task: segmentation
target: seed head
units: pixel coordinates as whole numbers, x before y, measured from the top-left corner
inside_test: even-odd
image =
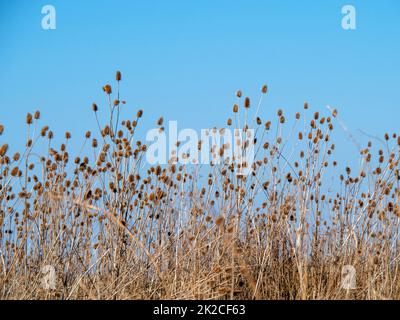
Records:
[[[266,94],[268,90],[268,89],[267,85],[264,85],[261,90],[263,94]]]
[[[224,217],[220,216],[218,216],[215,221],[215,224],[218,226],[222,225],[224,222]]]
[[[122,72],[118,71],[116,73],[116,79],[117,81],[121,81],[121,73]]]
[[[26,118],[26,122],[28,125],[32,124],[33,118],[31,113],[27,113]]]
[[[250,101],[249,97],[247,97],[245,98],[244,107],[248,109],[250,106]]]
[[[108,84],[103,87],[103,91],[107,93],[106,94],[110,95],[112,93],[112,89],[110,85]]]
[[[0,156],[3,156],[7,153],[8,149],[8,144],[4,144],[0,149]]]

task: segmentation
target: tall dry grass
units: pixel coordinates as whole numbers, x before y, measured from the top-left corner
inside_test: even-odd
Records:
[[[46,126],[39,128],[40,112],[26,116],[27,135],[26,148],[20,153],[10,154],[8,144],[0,143],[0,299],[344,299],[400,299],[399,262],[399,155],[400,137],[387,134],[375,153],[371,142],[352,157],[360,157],[360,167],[352,170],[348,168],[336,177],[329,174],[339,170],[333,155],[335,146],[331,140],[334,127],[341,125],[335,109],[325,116],[317,112],[311,115],[307,103],[301,112],[295,114],[289,126],[284,111],[278,110],[276,118],[264,122],[258,115],[261,101],[255,107],[238,91],[232,115],[227,121],[227,127],[256,128],[256,158],[249,176],[238,176],[233,165],[228,163],[204,167],[175,164],[152,167],[145,165],[146,145],[137,138],[135,132],[142,119],[142,110],[132,119],[120,121],[119,114],[125,102],[120,100],[119,85],[122,76],[118,71],[116,94],[109,84],[103,87],[108,103],[106,107],[91,106],[100,131],[96,134],[87,131],[83,142],[92,146],[87,156],[72,156],[66,151],[72,135],[66,132],[64,144],[57,147],[53,141],[53,132]],[[56,273],[56,286],[52,289],[43,288],[42,281],[46,265],[54,266]],[[342,288],[343,268],[348,265],[355,269],[355,289]],[[47,152],[39,156],[35,150],[39,144],[46,146]],[[107,123],[100,123],[98,112],[108,113]],[[261,97],[268,93],[265,85],[261,91]],[[162,131],[163,118],[156,121]],[[6,130],[0,125],[0,135]]]

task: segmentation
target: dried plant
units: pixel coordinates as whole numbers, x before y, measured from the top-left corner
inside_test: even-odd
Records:
[[[399,246],[400,190],[399,160],[400,136],[384,134],[381,150],[375,150],[371,142],[359,151],[360,167],[353,169],[346,167],[342,174],[334,157],[335,144],[331,141],[335,125],[342,126],[334,109],[324,116],[318,112],[311,114],[307,102],[301,112],[295,113],[292,126],[288,127],[290,116],[278,109],[276,118],[264,122],[259,115],[261,99],[268,91],[266,86],[262,87],[258,106],[238,90],[232,116],[226,122],[229,127],[255,128],[255,157],[251,175],[237,175],[233,164],[224,162],[210,166],[170,164],[162,166],[148,166],[145,160],[146,144],[138,139],[136,129],[142,119],[143,111],[139,110],[134,118],[120,121],[120,108],[126,107],[118,92],[122,73],[116,72],[117,90],[108,84],[103,87],[108,103],[106,107],[94,103],[91,107],[99,130],[97,134],[88,131],[82,139],[90,149],[86,154],[72,158],[67,149],[73,136],[66,131],[64,144],[56,148],[54,134],[47,125],[38,131],[40,112],[26,115],[27,138],[25,151],[11,155],[9,144],[0,144],[0,298],[5,299],[344,299],[400,299]],[[56,283],[54,288],[44,288],[42,283],[44,266],[55,267]],[[355,288],[347,288],[342,285],[344,266],[351,266],[355,272]],[[38,155],[35,151],[38,145],[46,146],[46,154]],[[100,123],[99,112],[109,114],[106,123]],[[162,116],[156,123],[161,129],[164,121]],[[0,124],[0,137],[6,129]],[[254,117],[248,117],[254,108]]]

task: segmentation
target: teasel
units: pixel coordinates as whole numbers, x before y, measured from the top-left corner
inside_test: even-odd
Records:
[[[96,112],[98,111],[98,107],[96,103],[93,103],[92,105],[92,109],[95,113]]]
[[[250,98],[248,97],[246,97],[244,102],[244,106],[246,109],[250,108]]]
[[[2,156],[2,157],[6,155],[7,152],[9,147],[8,144],[4,144],[0,149],[0,156]]]
[[[112,93],[112,89],[110,85],[108,84],[103,87],[103,91],[107,93],[106,94],[110,95]]]
[[[19,172],[19,168],[18,167],[14,167],[11,171],[11,176],[16,177],[17,176]]]
[[[221,226],[224,222],[225,220],[223,216],[219,216],[215,219],[215,223],[217,226]]]
[[[45,137],[49,128],[48,126],[44,126],[41,130],[40,135],[43,137]]]
[[[121,81],[121,73],[122,72],[118,71],[116,73],[116,81],[119,81],[117,82]]]
[[[26,118],[26,122],[28,125],[32,124],[33,120],[32,114],[31,113],[27,113]]]
[[[263,94],[266,94],[268,90],[268,89],[267,85],[263,85],[262,89],[261,90]]]
[[[17,162],[20,158],[20,153],[16,152],[18,153],[15,153],[13,157],[13,161]]]

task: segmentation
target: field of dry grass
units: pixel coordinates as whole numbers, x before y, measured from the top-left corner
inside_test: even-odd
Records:
[[[345,168],[342,173],[333,173],[341,170],[334,157],[337,148],[332,137],[334,130],[341,130],[336,110],[311,112],[306,102],[298,114],[287,115],[280,109],[273,119],[259,119],[256,105],[238,91],[233,110],[227,110],[227,128],[242,126],[243,130],[255,128],[255,158],[250,175],[237,175],[233,163],[223,163],[211,166],[171,164],[151,167],[145,161],[146,143],[139,141],[135,130],[146,116],[140,109],[132,119],[119,120],[119,109],[125,107],[118,90],[121,76],[118,71],[115,85],[102,87],[109,105],[93,105],[94,120],[98,125],[99,132],[87,132],[81,141],[67,132],[63,145],[55,145],[52,130],[40,123],[40,112],[26,115],[26,150],[11,155],[11,147],[0,139],[0,299],[400,299],[399,245],[400,191],[399,158],[400,138],[395,134],[384,134],[381,142],[372,141],[350,156],[360,160],[357,168]],[[43,286],[44,266],[54,266],[56,283],[52,289]],[[70,155],[67,146],[73,142],[90,146],[88,154]],[[352,275],[354,270],[354,288],[343,287],[343,279]],[[45,154],[36,154],[37,145],[46,146]],[[99,113],[108,117],[106,123],[100,122]],[[260,92],[261,97],[268,94],[265,85]],[[162,131],[163,121],[161,117],[156,123]],[[341,273],[350,265],[350,275]],[[7,129],[0,125],[0,136]],[[223,148],[217,152],[222,157]]]

